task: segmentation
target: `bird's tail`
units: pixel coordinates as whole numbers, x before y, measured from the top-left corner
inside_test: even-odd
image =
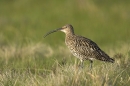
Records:
[[[103,61],[114,63],[116,61],[112,58],[109,57],[111,56],[109,56],[103,51],[99,52],[101,53],[97,53],[100,54],[96,56],[98,56],[97,59]]]
[[[103,59],[104,61],[114,63],[116,61],[108,55],[103,51],[101,52],[103,52],[102,57],[103,55]]]
[[[115,61],[115,60],[111,58],[110,57],[108,61],[114,63]]]
[[[110,56],[107,56],[103,57],[105,56],[98,58],[97,59],[102,61],[114,63],[115,61],[115,60],[109,57]]]

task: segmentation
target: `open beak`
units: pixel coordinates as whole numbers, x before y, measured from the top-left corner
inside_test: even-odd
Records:
[[[55,32],[59,31],[63,28],[60,28],[50,31],[44,35],[44,38],[48,35]]]

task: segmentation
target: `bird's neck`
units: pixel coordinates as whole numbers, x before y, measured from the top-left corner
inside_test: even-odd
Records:
[[[72,40],[75,35],[74,33],[67,33],[66,35],[66,39],[69,40],[71,39]]]
[[[67,33],[65,33],[66,35],[66,37],[73,37],[75,34],[71,32]]]

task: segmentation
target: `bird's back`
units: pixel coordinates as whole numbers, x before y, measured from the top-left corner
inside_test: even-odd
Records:
[[[78,58],[83,60],[88,59],[92,60],[93,59],[97,59],[102,61],[113,62],[114,62],[114,60],[108,56],[105,52],[100,49],[96,43],[89,39],[81,36],[75,35],[71,36],[73,35],[69,36],[66,36],[65,42],[68,47],[74,56],[78,57]]]

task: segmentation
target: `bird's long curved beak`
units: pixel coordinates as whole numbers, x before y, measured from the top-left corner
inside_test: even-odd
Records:
[[[50,31],[44,35],[44,38],[48,35],[52,33],[56,32],[62,29],[63,28],[60,28]]]

